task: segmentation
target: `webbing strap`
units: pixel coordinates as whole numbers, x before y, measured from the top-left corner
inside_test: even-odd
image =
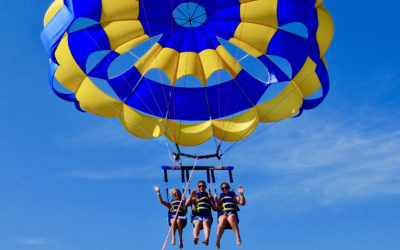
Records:
[[[215,193],[217,193],[216,184],[216,182],[214,170],[211,170],[212,183],[213,183]]]
[[[233,183],[233,179],[232,172],[230,169],[229,172],[230,183]]]
[[[206,172],[207,174],[207,183],[210,184],[210,171],[208,168]],[[211,192],[210,186],[208,190],[210,191],[208,192]]]

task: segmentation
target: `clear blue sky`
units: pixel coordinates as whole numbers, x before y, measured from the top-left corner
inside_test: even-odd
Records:
[[[225,157],[225,164],[235,165],[235,181],[244,186],[248,202],[240,213],[240,227],[244,243],[241,249],[306,249],[364,249],[400,250],[400,95],[399,36],[398,1],[368,1],[326,0],[325,4],[335,20],[335,34],[333,43],[326,55],[331,81],[331,90],[325,102],[318,108],[296,119],[290,119],[272,126],[265,126],[261,133],[229,152]],[[117,120],[102,118],[77,112],[73,106],[58,99],[49,89],[47,77],[48,59],[39,39],[43,16],[51,0],[27,0],[9,1],[1,0],[0,5],[0,20],[2,31],[0,42],[0,114],[0,249],[13,250],[37,249],[44,250],[97,250],[160,249],[168,230],[166,223],[166,211],[157,201],[152,185],[157,184],[163,187],[161,165],[170,163],[167,150],[153,141],[142,141],[128,135]],[[235,249],[233,233],[228,231],[222,241],[223,249]],[[190,224],[184,232],[185,249],[193,249]],[[215,245],[215,224],[210,244]],[[227,180],[224,176],[217,176],[218,181]],[[195,176],[195,181],[205,176]],[[207,249],[201,245],[196,249]]]

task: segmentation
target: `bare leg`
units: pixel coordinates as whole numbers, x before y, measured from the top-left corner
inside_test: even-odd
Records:
[[[234,214],[230,214],[228,217],[228,221],[232,228],[236,236],[237,240],[237,245],[241,245],[242,243],[239,231],[238,224],[237,216]]]
[[[177,224],[175,220],[173,219],[175,218],[171,218],[170,222],[172,226],[172,235],[171,244],[174,245],[176,244],[176,239],[175,235],[177,227]]]
[[[227,220],[227,216],[225,215],[221,215],[218,219],[217,236],[216,244],[216,248],[219,249],[220,247],[220,240],[222,236],[225,229],[225,227],[228,221]]]
[[[178,219],[177,222],[179,237],[179,248],[182,249],[183,247],[183,236],[182,236],[184,225],[184,220]]]
[[[202,222],[198,221],[195,221],[195,225],[193,229],[193,241],[196,246],[197,244],[199,239],[198,237],[202,226]]]
[[[203,221],[203,227],[205,239],[202,243],[206,245],[210,244],[209,243],[210,231],[210,227],[211,225],[210,220],[205,220],[207,221]]]

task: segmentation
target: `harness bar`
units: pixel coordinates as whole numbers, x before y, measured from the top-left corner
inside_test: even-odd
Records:
[[[235,168],[232,166],[196,166],[194,170],[224,170],[231,171]],[[190,170],[194,167],[192,166],[163,166],[161,167],[164,171],[164,173],[168,170]]]
[[[201,155],[199,156],[190,154],[182,153],[178,144],[175,144],[177,151],[177,153],[173,153],[173,158],[177,161],[179,161],[181,156],[184,157],[196,159],[203,159],[216,158],[219,160],[221,160],[222,154],[219,153],[221,146],[221,144],[219,144],[216,150],[216,152],[215,154]]]

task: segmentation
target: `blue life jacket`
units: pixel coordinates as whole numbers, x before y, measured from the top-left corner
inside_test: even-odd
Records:
[[[171,202],[171,206],[169,210],[169,214],[171,215],[175,215],[175,214],[178,210],[178,216],[182,216],[186,215],[185,202],[183,199],[181,206],[179,208],[179,205],[181,201],[179,200],[172,199]]]
[[[238,206],[234,199],[235,195],[236,194],[232,191],[231,191],[226,194],[222,193],[221,193],[219,197],[220,201],[220,205],[219,210],[222,212],[235,212],[239,211]]]
[[[195,205],[195,216],[206,216],[211,217],[211,202],[209,198],[207,193],[201,193],[197,192],[197,201]]]

